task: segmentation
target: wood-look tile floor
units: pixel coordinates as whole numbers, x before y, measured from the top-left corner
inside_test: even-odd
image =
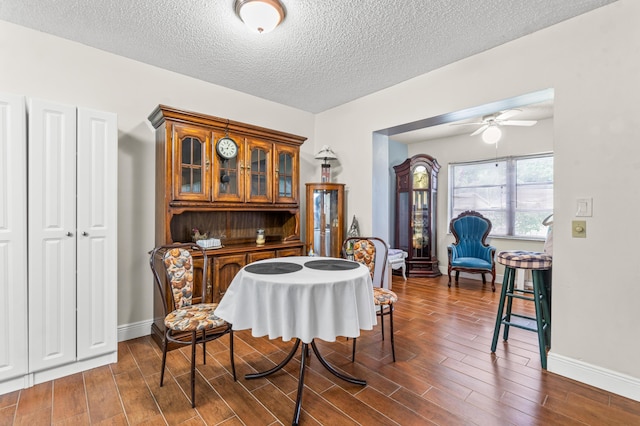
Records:
[[[321,352],[336,367],[347,373],[368,380],[365,387],[347,383],[326,372],[312,353],[305,383],[301,419],[302,425],[541,425],[640,425],[640,403],[541,370],[535,333],[512,328],[508,343],[499,341],[496,355],[489,352],[499,296],[478,281],[461,279],[459,287],[447,288],[446,278],[404,280],[394,276],[393,288],[399,295],[394,317],[397,363],[392,363],[389,339],[382,341],[379,326],[359,337],[356,363],[350,363],[351,341],[318,342]],[[300,357],[300,353],[280,372],[264,379],[244,380],[245,373],[268,369],[284,358],[293,343],[252,337],[249,331],[240,331],[234,336],[238,381],[234,382],[229,370],[228,336],[207,345],[208,363],[202,366],[202,353],[199,352],[195,410],[191,408],[189,398],[189,349],[169,352],[164,386],[159,388],[160,350],[148,337],[120,342],[118,363],[70,376],[0,396],[0,425],[242,425],[288,425],[292,419]],[[520,307],[532,314],[532,307]]]

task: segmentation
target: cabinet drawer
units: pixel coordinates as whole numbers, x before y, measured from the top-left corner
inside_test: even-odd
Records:
[[[272,250],[264,250],[266,251],[252,252],[247,254],[247,264],[260,260],[267,259],[275,258],[276,256],[276,252]]]
[[[277,250],[276,253],[276,257],[298,256],[300,256],[304,255],[303,250],[301,247],[297,247],[293,248],[290,248]]]

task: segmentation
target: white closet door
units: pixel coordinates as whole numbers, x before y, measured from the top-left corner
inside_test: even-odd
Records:
[[[68,363],[76,360],[76,133],[76,111],[74,107],[31,98],[28,111],[29,133],[28,153],[29,283],[29,370],[33,372]]]
[[[117,351],[117,150],[117,120],[115,114],[79,108],[78,115],[77,167],[78,173],[77,211],[78,237],[77,278],[77,304],[78,326],[77,347],[79,360]]]
[[[27,236],[26,199],[27,195],[25,102],[23,97],[0,93],[0,295],[0,382],[27,374]]]

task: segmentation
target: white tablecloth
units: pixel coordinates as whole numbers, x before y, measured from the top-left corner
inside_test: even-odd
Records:
[[[306,344],[317,338],[327,341],[335,341],[337,336],[358,337],[361,330],[371,330],[376,323],[376,317],[371,279],[368,269],[360,263],[356,269],[335,271],[325,271],[312,269],[305,267],[298,271],[284,274],[259,274],[248,272],[243,268],[234,278],[214,313],[233,325],[234,330],[252,329],[252,336],[259,337],[268,335],[270,339],[281,337],[286,341],[292,338],[300,338]],[[261,260],[250,265],[266,262],[283,262],[303,265],[309,261],[330,259],[319,257],[304,257],[300,256]]]

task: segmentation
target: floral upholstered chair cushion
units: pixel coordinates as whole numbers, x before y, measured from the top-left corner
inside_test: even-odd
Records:
[[[228,326],[226,322],[214,315],[213,311],[217,307],[218,303],[210,303],[192,304],[194,282],[193,259],[189,251],[183,248],[174,248],[166,252],[163,259],[173,296],[175,310],[169,313],[165,318],[165,326],[173,330],[178,331],[210,330],[215,328]]]
[[[353,252],[354,260],[358,262],[362,263],[367,266],[370,272],[372,279],[374,278],[375,264],[375,254],[376,250],[374,244],[366,239],[362,239],[355,242],[353,248]]]
[[[354,242],[353,250],[354,260],[364,264],[368,267],[372,279],[374,279],[375,265],[376,249],[374,243],[366,239],[362,239]],[[374,301],[376,305],[390,305],[398,301],[398,296],[392,291],[387,289],[374,286]]]
[[[177,309],[167,315],[164,320],[165,326],[173,330],[178,331],[210,330],[220,327],[227,327],[227,322],[213,314],[218,305],[218,303],[207,304],[197,304]]]

